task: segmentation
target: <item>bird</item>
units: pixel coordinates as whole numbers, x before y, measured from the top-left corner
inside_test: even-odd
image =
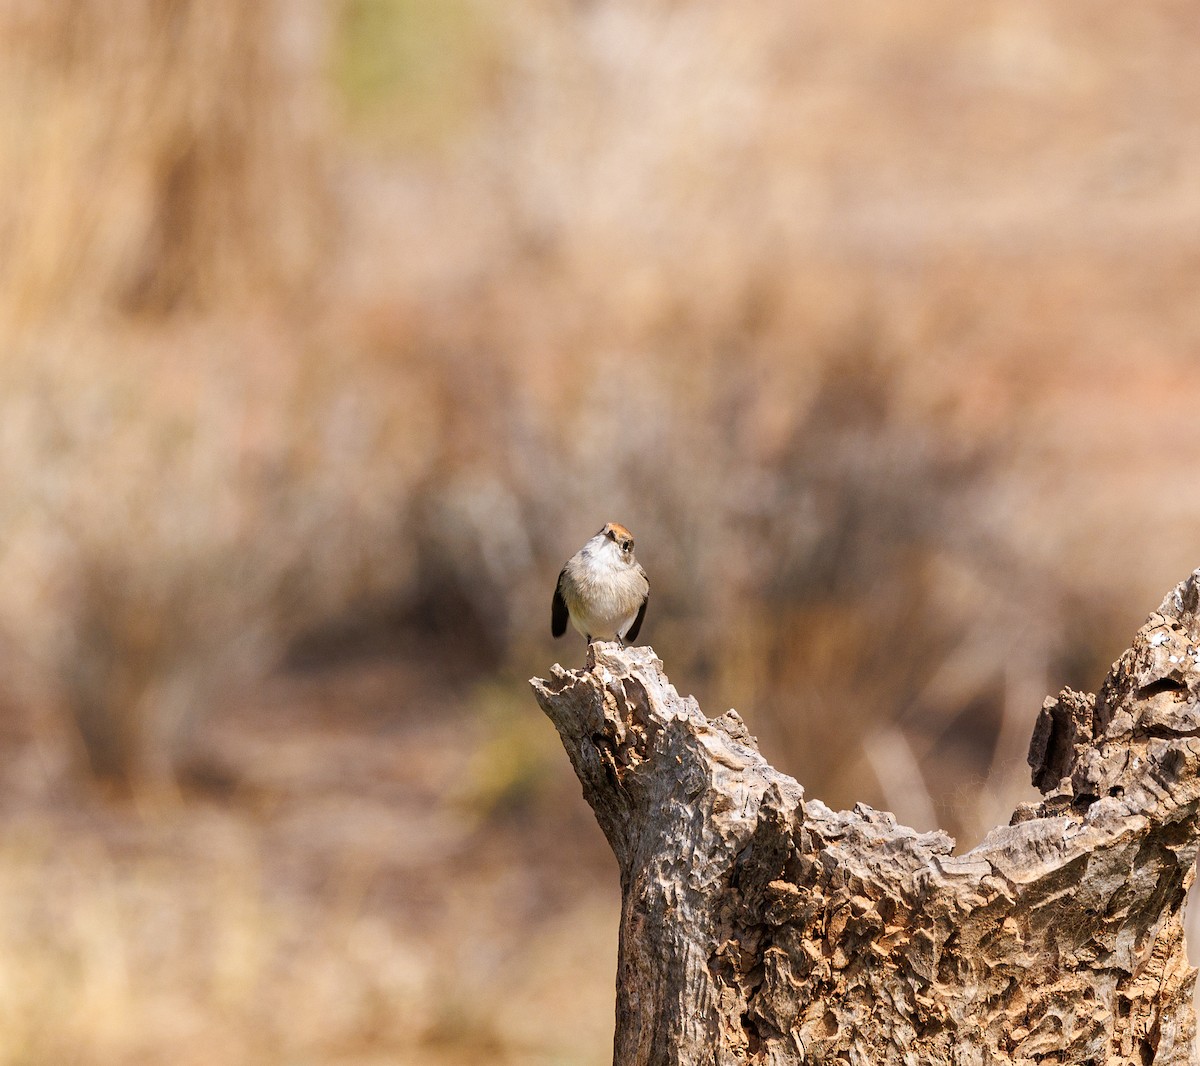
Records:
[[[556,639],[565,633],[568,619],[590,644],[597,640],[618,641],[622,646],[635,640],[641,628],[648,602],[649,584],[646,572],[634,557],[634,537],[626,527],[610,521],[582,547],[563,567],[559,575],[552,602],[551,632]]]

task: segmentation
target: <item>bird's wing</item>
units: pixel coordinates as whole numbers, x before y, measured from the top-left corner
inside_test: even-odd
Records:
[[[632,624],[625,634],[624,639],[630,643],[635,640],[641,627],[645,615],[648,602],[648,590],[647,595],[643,600],[636,616]]]
[[[565,567],[560,572],[556,585],[552,603],[552,620],[551,629],[552,635],[556,638],[560,637],[565,633],[569,617],[568,607],[561,593],[561,585]]]

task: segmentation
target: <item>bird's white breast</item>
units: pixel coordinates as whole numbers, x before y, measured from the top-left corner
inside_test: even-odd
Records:
[[[567,563],[562,584],[562,594],[574,626],[583,635],[602,640],[618,639],[629,629],[648,593],[648,582],[638,563],[622,558],[619,548],[607,538],[597,536]]]

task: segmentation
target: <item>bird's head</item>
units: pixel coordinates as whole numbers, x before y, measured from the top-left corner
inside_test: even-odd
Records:
[[[603,528],[595,537],[599,542],[601,550],[627,564],[634,564],[634,537],[627,528],[617,523],[609,522]]]

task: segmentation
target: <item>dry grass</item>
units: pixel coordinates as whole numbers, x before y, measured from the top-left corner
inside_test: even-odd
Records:
[[[830,803],[869,799],[973,839],[1025,788],[1022,747],[1041,695],[1065,683],[1092,688],[1160,593],[1194,565],[1195,345],[1200,92],[1194,19],[1174,3],[1046,9],[1043,4],[760,6],[751,18],[720,3],[499,4],[486,0],[246,5],[86,1],[70,5],[9,4],[0,16],[0,342],[0,635],[17,770],[1,838],[7,880],[0,888],[2,1063],[45,1062],[212,1061],[600,1061],[605,1040],[542,1039],[535,1021],[564,1011],[550,986],[603,988],[602,938],[576,940],[612,900],[548,873],[571,868],[553,839],[533,863],[547,880],[531,888],[512,859],[551,818],[568,783],[516,680],[582,650],[548,642],[548,588],[563,557],[608,517],[631,525],[655,587],[645,637],[710,712],[736,704],[773,758]],[[356,763],[399,742],[353,718],[366,744],[340,762],[325,725],[277,713],[254,738],[251,687],[285,658],[313,669],[399,648],[427,663],[430,678],[484,683],[446,745],[445,778],[472,782],[424,838],[432,856],[496,834],[478,895],[461,887],[466,867],[430,859],[426,887],[363,902],[431,803],[401,745],[378,803]],[[166,822],[89,804],[70,767],[84,766]],[[530,949],[501,948],[506,908],[525,906]],[[352,700],[358,660],[329,690],[331,714]],[[368,826],[356,854],[326,853],[319,842]],[[260,779],[281,758],[287,802]],[[412,713],[435,724],[443,701],[431,697]],[[402,681],[381,703],[411,703]]]
[[[282,682],[237,697],[207,724],[199,743],[208,758],[208,775],[195,777],[185,805],[129,809],[82,808],[63,774],[39,763],[28,737],[10,739],[10,755],[33,766],[6,775],[4,831],[0,838],[0,1063],[153,1063],[168,1057],[181,1063],[424,1062],[599,1063],[606,1060],[614,956],[614,902],[597,881],[607,870],[583,812],[562,803],[566,775],[546,783],[548,804],[536,826],[486,818],[472,785],[471,766],[494,741],[456,696],[421,679],[418,662]]]
[[[0,12],[3,59],[0,92],[0,179],[5,190],[0,216],[6,254],[0,270],[0,318],[11,328],[111,312],[158,315],[197,307],[227,310],[301,288],[314,278],[329,232],[320,143],[321,95],[314,91],[322,25],[298,5],[270,2],[248,6],[230,2],[196,5],[180,0],[50,5],[16,0]]]

